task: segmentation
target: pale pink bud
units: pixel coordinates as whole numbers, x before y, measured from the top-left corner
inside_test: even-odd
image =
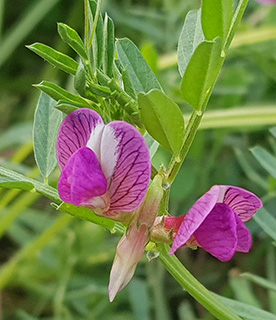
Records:
[[[142,258],[146,244],[149,241],[150,231],[157,215],[160,203],[163,195],[162,182],[162,176],[156,175],[151,184],[144,201],[136,213],[136,219],[132,223],[127,234],[123,236],[118,245],[116,254],[111,271],[109,287],[109,297],[110,301],[113,301],[117,293],[127,285],[133,276],[138,263]]]
[[[112,267],[110,276],[109,291],[109,298],[112,303],[117,293],[125,287],[129,282],[133,276],[135,270],[138,263],[142,258],[144,251],[145,245],[148,240],[148,232],[147,227],[143,224],[138,230],[136,223],[131,226],[128,233],[122,237],[118,245],[116,255]]]

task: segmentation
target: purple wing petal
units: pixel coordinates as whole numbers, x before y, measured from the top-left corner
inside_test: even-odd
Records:
[[[244,189],[238,187],[228,186],[224,196],[223,203],[228,204],[236,213],[241,219],[244,222],[248,221],[255,214],[257,210],[263,206],[262,202],[257,196],[250,192]]]
[[[66,164],[63,170],[58,184],[58,188],[61,199],[66,202],[71,203],[78,206],[83,205],[89,206],[93,198],[103,195],[107,192],[107,181],[102,171],[98,160],[95,154],[91,149],[84,147],[75,152],[70,158]]]
[[[206,193],[199,199],[195,203],[186,215],[179,229],[175,238],[171,249],[169,254],[173,254],[177,249],[186,244],[186,243],[203,222],[209,214],[215,205],[219,198],[221,192],[221,188],[215,185]]]
[[[69,114],[64,120],[60,127],[58,135],[57,144],[57,158],[60,167],[62,170],[68,160],[75,151],[81,148],[86,146],[92,132],[98,125],[103,123],[102,119],[99,114],[94,111],[90,109],[85,108],[81,108]]]
[[[117,214],[117,212],[129,212],[137,209],[144,199],[149,183],[151,171],[151,165],[149,152],[144,139],[137,129],[125,122],[119,121],[114,121],[105,126],[102,136],[101,147],[101,155],[100,160],[102,168],[109,183],[110,205],[109,213],[112,215]]]
[[[241,252],[249,252],[250,249],[252,244],[252,240],[251,235],[248,229],[244,224],[238,215],[235,214],[237,229],[238,244],[237,245],[236,251]]]
[[[226,261],[230,260],[233,256],[236,250],[238,241],[237,237],[236,224],[235,213],[229,206],[222,203],[217,203],[211,212],[197,230],[195,231],[194,236],[200,246],[217,258],[222,261]]]

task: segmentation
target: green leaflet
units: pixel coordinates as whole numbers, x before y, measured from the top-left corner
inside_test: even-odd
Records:
[[[150,154],[151,159],[152,159],[156,152],[159,146],[159,143],[154,139],[153,139],[151,135],[146,132],[146,135],[145,133],[144,138],[147,144]]]
[[[233,0],[202,0],[202,25],[205,36],[207,40],[213,40],[217,37],[220,37],[223,41],[227,38],[230,27],[232,21],[233,11]]]
[[[46,94],[42,92],[39,99],[36,110],[35,114],[33,132],[34,147],[34,151],[36,162],[44,178],[48,177],[54,169],[57,163],[56,152],[56,147],[57,133],[63,117],[61,112],[54,108],[56,102]]]
[[[78,63],[75,60],[68,56],[44,44],[40,43],[35,43],[26,47],[40,56],[54,66],[58,68],[67,73],[75,75],[78,67]]]
[[[81,38],[77,32],[73,29],[67,25],[63,23],[58,23],[58,32],[62,40],[67,44],[80,56],[84,59],[86,60],[88,59],[84,45],[84,44]]]
[[[143,44],[141,48],[141,52],[146,61],[155,74],[157,71],[158,73],[158,64],[159,56],[157,51],[154,45],[150,42],[147,42]]]
[[[76,74],[74,78],[74,87],[76,90],[82,97],[86,97],[86,91],[87,87],[86,82],[86,70],[84,64],[80,61]]]
[[[217,38],[213,41],[204,41],[200,43],[195,51],[192,56],[184,74],[181,84],[181,91],[184,99],[198,111],[204,111],[205,106],[204,104],[214,85],[222,65],[223,59],[221,56],[222,43],[220,38]]]
[[[175,103],[160,90],[155,89],[146,94],[140,93],[138,95],[138,102],[141,113],[142,120],[146,128],[150,135],[166,148],[170,150],[176,157],[179,155],[183,142],[184,136],[184,119],[182,114],[177,104]]]
[[[94,1],[89,1],[89,5],[91,13],[91,20],[93,20],[93,26],[92,24],[91,27],[96,28],[93,37],[92,41],[93,63],[95,69],[97,68],[101,68],[102,66],[103,61],[104,45],[104,38],[103,23],[103,19],[101,14],[96,2]],[[95,22],[97,26],[94,26]],[[92,29],[91,32],[92,34]],[[114,43],[114,38],[113,41]]]
[[[55,108],[61,111],[66,114],[69,114],[74,111],[78,109],[78,108],[80,108],[75,105],[64,100],[59,100],[57,104],[56,103]]]
[[[126,66],[122,71],[121,76],[122,74],[122,79],[124,86],[124,90],[128,95],[134,99],[136,99],[136,93],[132,82],[127,68]]]
[[[140,51],[132,41],[126,38],[117,40],[116,45],[118,56],[123,67],[127,69],[131,79],[136,92],[143,92],[147,93],[152,89],[162,89],[155,75],[146,62],[142,55]]]
[[[178,47],[177,51],[178,59],[178,68],[182,78],[191,58],[194,52],[200,43],[204,40],[204,36],[201,24],[201,9],[197,10],[189,11],[187,15],[182,29],[180,35],[178,42]]]
[[[34,86],[36,87],[47,94],[55,100],[57,101],[60,100],[64,100],[74,104],[77,106],[82,107],[90,107],[90,104],[84,99],[78,96],[71,93],[57,85],[51,82],[47,81],[42,81],[42,82]]]
[[[112,78],[113,74],[113,66],[115,50],[115,42],[114,29],[114,25],[112,19],[111,20],[106,13],[104,20],[103,31],[103,48],[104,52],[103,63],[103,70],[106,75],[111,78]]]

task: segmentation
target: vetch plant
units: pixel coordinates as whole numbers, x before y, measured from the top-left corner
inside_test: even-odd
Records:
[[[116,294],[126,286],[132,277],[145,249],[158,256],[168,271],[189,293],[218,319],[240,319],[238,315],[224,304],[194,278],[173,254],[180,246],[200,246],[222,261],[230,260],[236,251],[248,252],[251,246],[251,236],[244,224],[262,205],[261,200],[249,191],[233,186],[214,186],[198,200],[186,215],[172,218],[168,213],[170,190],[193,142],[237,27],[247,6],[248,0],[240,0],[235,8],[233,0],[203,0],[201,9],[189,12],[185,20],[178,44],[178,65],[181,78],[180,88],[183,99],[194,109],[185,125],[182,112],[176,102],[166,95],[157,78],[134,43],[128,39],[115,39],[113,22],[107,15],[103,18],[101,14],[101,1],[85,0],[85,31],[83,40],[75,30],[64,24],[58,24],[58,31],[62,40],[73,49],[78,56],[76,60],[44,44],[36,43],[27,47],[59,69],[73,76],[75,92],[70,92],[50,81],[43,81],[35,86],[42,91],[35,115],[34,130],[34,142],[35,158],[45,183],[24,176],[0,166],[0,186],[7,188],[18,188],[42,194],[54,201],[57,209],[97,224],[122,236],[118,245],[110,276],[109,299],[114,300]],[[151,164],[151,159],[160,144],[167,149],[172,157],[167,167],[162,164],[157,168]],[[56,190],[56,181],[47,182],[58,161],[61,173]]]

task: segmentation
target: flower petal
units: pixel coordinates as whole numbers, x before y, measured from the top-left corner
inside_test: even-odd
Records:
[[[93,198],[103,195],[107,192],[107,181],[102,171],[98,160],[95,154],[91,149],[84,147],[75,152],[70,158],[66,164],[63,170],[58,184],[58,188],[61,199],[66,202],[79,206],[80,205],[89,206]]]
[[[217,258],[222,261],[226,261],[230,260],[233,256],[236,250],[238,241],[237,237],[236,224],[235,212],[227,205],[222,203],[217,203],[213,209],[196,231],[195,230],[194,236],[199,245],[211,254]]]
[[[177,233],[182,223],[185,218],[186,215],[183,215],[175,217],[173,216],[166,216],[162,219],[164,219],[164,227],[169,231],[173,229],[173,232]],[[157,219],[160,219],[162,217],[157,217]]]
[[[109,298],[112,303],[117,293],[125,287],[129,282],[133,276],[138,262],[141,260],[143,255],[145,246],[148,240],[148,232],[146,226],[141,226],[138,230],[136,224],[133,224],[130,229],[127,235],[124,235],[119,242],[117,249],[116,255],[113,263],[110,276],[109,291]]]
[[[237,229],[237,233],[238,241],[236,251],[241,252],[249,252],[250,249],[252,244],[252,238],[250,232],[243,222],[242,221],[239,216],[235,214]]]
[[[89,139],[91,134],[95,129],[98,125],[103,123],[102,119],[99,114],[92,110],[87,108],[81,108],[69,114],[64,120],[60,127],[58,135],[57,144],[57,157],[60,168],[63,169],[66,163],[73,153],[80,148],[85,147]]]
[[[250,192],[244,189],[238,187],[228,186],[224,195],[223,203],[224,203],[228,205],[233,209],[243,222],[245,222],[249,220],[255,214],[257,210],[263,206],[262,202],[257,196]]]
[[[151,165],[149,152],[145,140],[138,130],[128,123],[121,121],[114,121],[105,126],[102,136],[101,145],[101,155],[100,160],[103,171],[109,182],[110,204],[110,208],[109,212],[112,216],[118,212],[129,212],[137,209],[144,199],[149,183],[151,171]]]
[[[170,254],[174,254],[177,249],[186,244],[186,243],[203,222],[209,214],[217,202],[220,195],[220,186],[214,186],[199,199],[195,203],[186,215],[177,233],[170,251]]]

